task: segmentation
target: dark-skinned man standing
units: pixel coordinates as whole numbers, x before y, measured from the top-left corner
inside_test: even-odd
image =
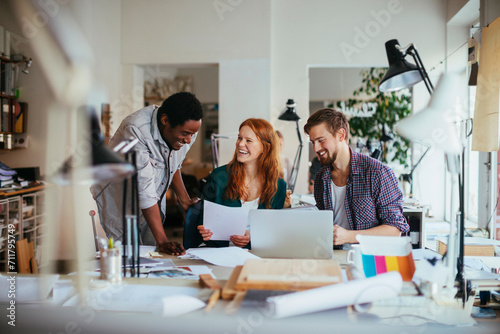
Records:
[[[138,173],[138,184],[139,204],[141,211],[139,224],[141,244],[148,245],[156,245],[160,252],[176,255],[180,255],[185,253],[183,246],[177,242],[169,241],[164,230],[165,204],[165,193],[168,188],[172,187],[181,205],[186,209],[197,202],[197,198],[191,199],[186,190],[181,175],[180,169],[186,154],[194,142],[201,125],[201,121],[203,114],[201,104],[193,94],[184,92],[174,94],[165,100],[160,107],[154,105],[143,108],[126,117],[122,122],[109,143],[109,147],[114,147],[125,139],[137,138],[138,142],[134,148],[136,155],[136,162]],[[116,240],[122,240],[122,182],[112,182],[107,184],[99,184],[91,187],[92,194],[97,203],[102,226],[108,237],[112,237]]]

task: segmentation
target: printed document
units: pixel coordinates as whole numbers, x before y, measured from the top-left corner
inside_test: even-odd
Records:
[[[248,210],[240,207],[228,207],[204,200],[203,206],[204,204],[203,224],[205,228],[210,230],[213,234],[210,240],[229,240],[230,236],[235,235],[244,235],[247,226],[248,216]]]

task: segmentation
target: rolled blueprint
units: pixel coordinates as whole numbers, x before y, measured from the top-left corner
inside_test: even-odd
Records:
[[[401,290],[403,281],[399,272],[388,272],[370,278],[355,280],[344,283],[336,284],[294,293],[285,295],[267,298],[267,307],[274,318],[281,318],[305,314],[352,305],[367,303],[383,299],[396,297]]]

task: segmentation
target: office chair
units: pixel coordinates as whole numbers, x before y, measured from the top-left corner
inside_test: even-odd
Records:
[[[199,202],[189,208],[187,211],[184,222],[183,241],[183,245],[185,249],[192,248],[197,248],[203,241],[203,240],[197,228],[197,222],[201,212],[202,201],[200,200]]]

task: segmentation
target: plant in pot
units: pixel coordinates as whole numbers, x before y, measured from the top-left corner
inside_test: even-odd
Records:
[[[409,115],[411,111],[411,94],[408,89],[395,93],[383,93],[379,91],[378,86],[386,71],[386,68],[370,68],[362,71],[362,86],[353,92],[354,97],[347,100],[337,102],[337,107],[341,108],[343,103],[348,107],[353,107],[358,106],[364,103],[374,103],[376,110],[370,117],[364,117],[354,116],[349,119],[351,137],[356,137],[363,140],[367,143],[380,142],[382,149],[380,160],[385,163],[395,163],[407,168],[409,167],[409,154],[410,142],[396,134],[394,130],[395,124],[400,120]]]

